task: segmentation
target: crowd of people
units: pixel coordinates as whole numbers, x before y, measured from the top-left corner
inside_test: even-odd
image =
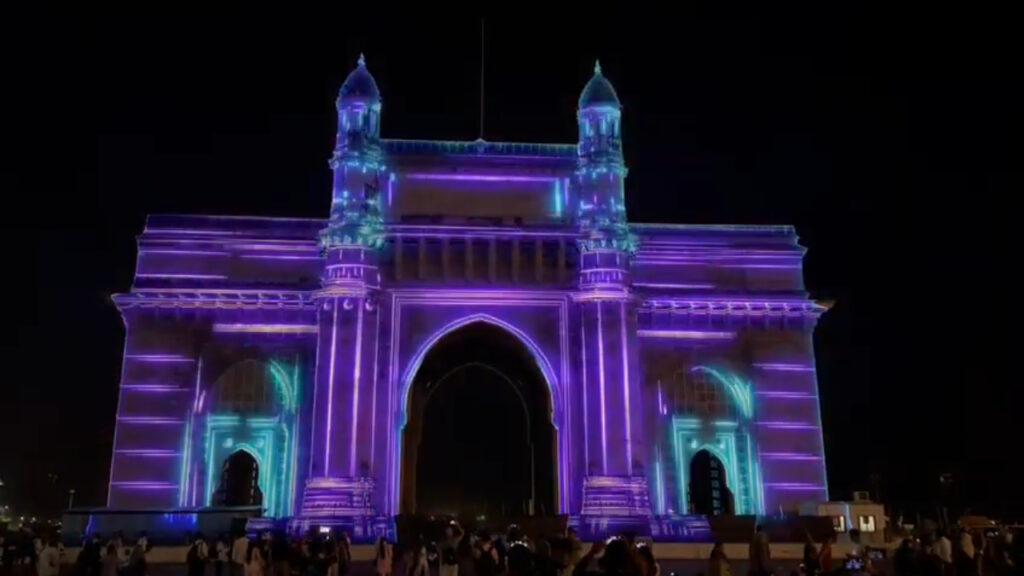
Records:
[[[627,534],[594,543],[587,551],[571,526],[562,534],[532,540],[515,525],[499,535],[486,530],[467,531],[452,521],[437,542],[415,537],[412,544],[401,548],[382,536],[374,546],[373,568],[378,576],[662,576],[651,545]],[[860,545],[859,532],[850,531],[852,546],[840,557],[834,557],[835,535],[818,545],[808,537],[797,576],[833,576],[890,573],[900,576],[1024,576],[1023,544],[1006,532],[937,531],[925,539],[903,539],[883,571],[876,562],[882,553]],[[351,540],[346,532],[313,532],[295,539],[282,532],[266,532],[253,539],[242,533],[209,538],[197,533],[190,536],[185,560],[187,576],[348,576],[352,567]],[[130,543],[119,531],[106,540],[97,534],[87,537],[71,569],[72,576],[148,576],[147,554],[152,548],[144,531]],[[0,536],[0,576],[60,576],[62,548],[55,536],[36,535],[28,528],[17,533]],[[757,526],[749,544],[747,576],[775,576],[769,539],[761,526]],[[721,541],[712,547],[703,576],[733,576],[732,566]]]
[[[17,532],[6,534],[0,530],[0,573],[4,576],[58,576],[60,569],[61,555],[63,548],[55,534],[37,533],[27,526]]]
[[[282,532],[265,532],[257,538],[250,538],[242,531],[232,536],[224,535],[209,539],[199,532],[190,536],[185,559],[187,576],[345,576],[351,563],[350,540],[343,531],[336,539],[333,535],[292,539]],[[120,545],[121,539],[119,534],[104,545],[96,535],[85,543],[74,565],[73,576],[147,576],[145,554],[149,549],[143,535],[128,554]]]
[[[485,530],[474,532],[464,530],[455,522],[445,528],[444,536],[438,543],[426,542],[422,537],[400,555],[400,576],[544,576],[589,576],[597,574],[612,576],[660,576],[660,568],[649,545],[627,535],[595,543],[584,553],[582,544],[575,530],[570,527],[565,533],[531,540],[518,526],[512,525],[504,534],[494,534]],[[377,576],[391,576],[395,573],[387,543],[382,540],[377,544]]]
[[[627,536],[595,544],[586,554],[573,528],[555,537],[532,540],[515,525],[500,535],[486,531],[468,532],[453,522],[445,530],[444,537],[438,542],[429,542],[421,537],[402,549],[384,537],[375,543],[373,565],[377,576],[589,576],[596,573],[629,576],[661,576],[650,547]],[[210,538],[198,533],[189,536],[185,561],[187,576],[348,576],[352,566],[351,542],[347,532],[311,532],[300,538],[292,538],[282,532],[266,532],[253,539],[243,533]],[[146,533],[140,532],[132,542],[118,531],[105,539],[99,533],[88,536],[71,566],[65,568],[63,573],[73,576],[149,576],[147,557],[152,548]],[[25,530],[13,537],[0,535],[0,576],[60,576],[63,550],[56,537],[42,537]]]
[[[56,533],[37,534],[27,527],[23,527],[19,532],[9,535],[0,534],[0,576],[58,576],[61,572],[64,549]],[[104,543],[97,534],[85,540],[76,560],[75,569],[76,576],[147,576],[146,555],[151,548],[145,532],[141,532],[133,543],[128,543],[119,531]]]
[[[829,535],[819,546],[808,536],[804,547],[800,568],[790,576],[844,576],[890,574],[897,576],[1024,576],[1024,543],[1014,540],[1009,532],[1003,531],[993,534],[962,529],[952,534],[956,542],[944,531],[938,530],[923,542],[916,539],[904,538],[892,555],[891,562],[880,562],[886,555],[885,551],[861,544],[859,530],[849,531],[850,545],[840,557],[835,554],[836,535]],[[748,576],[771,576],[777,573],[772,563],[770,542],[761,526],[757,526],[748,548]],[[709,557],[708,576],[732,576],[732,569],[721,542],[716,542]]]
[[[978,530],[972,532],[962,528],[955,531],[938,530],[925,540],[903,539],[893,555],[893,567],[897,576],[1012,576],[1024,574],[1024,542],[1014,539],[1008,531],[1001,530],[988,533]]]
[[[453,523],[446,528],[444,538],[439,542],[428,542],[422,538],[402,549],[384,537],[375,543],[373,564],[377,576],[583,576],[597,569],[587,562],[602,550],[596,547],[587,555],[582,554],[582,546],[573,529],[561,537],[532,542],[515,525],[501,536],[486,532],[468,533]],[[348,576],[352,566],[351,542],[347,532],[311,532],[300,538],[291,538],[283,532],[267,532],[254,539],[243,533],[210,538],[198,533],[190,536],[185,559],[187,576]],[[150,549],[147,538],[142,533],[133,545],[126,545],[122,534],[118,533],[105,543],[99,535],[92,535],[85,541],[72,569],[73,576],[147,576],[146,552]],[[636,576],[659,576],[650,550],[622,538],[623,547],[628,541],[628,554],[616,556],[617,544],[611,542],[599,563],[617,568],[614,572]],[[25,570],[10,576],[57,576],[57,572],[30,571],[39,564],[25,562]],[[610,561],[618,556],[645,568],[633,570]],[[588,569],[574,572],[581,565]]]

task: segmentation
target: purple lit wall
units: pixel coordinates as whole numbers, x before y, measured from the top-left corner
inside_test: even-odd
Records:
[[[534,360],[550,400],[554,436],[556,509],[588,530],[601,533],[625,526],[656,533],[695,509],[688,492],[690,462],[701,449],[721,460],[737,514],[769,513],[828,498],[811,335],[822,309],[809,300],[802,286],[802,250],[791,227],[652,225],[626,221],[619,99],[598,68],[579,99],[580,141],[574,145],[392,140],[380,139],[381,99],[362,59],[341,90],[331,214],[327,220],[151,215],[141,237],[132,291],[114,297],[127,331],[108,505],[117,509],[201,508],[216,505],[221,464],[235,451],[247,451],[258,463],[266,513],[299,528],[326,524],[345,525],[361,540],[389,527],[394,514],[415,512],[414,502],[402,494],[410,456],[403,446],[418,369],[436,342],[466,326],[483,322],[513,335]],[[259,392],[239,394],[239,385]]]

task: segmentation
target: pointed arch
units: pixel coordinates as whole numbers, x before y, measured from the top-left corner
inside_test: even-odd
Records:
[[[477,313],[456,320],[435,331],[417,350],[403,372],[399,394],[399,403],[400,415],[398,426],[400,431],[407,423],[411,387],[425,357],[438,341],[454,331],[474,323],[481,322],[504,329],[526,346],[543,374],[552,402],[553,422],[557,430],[563,408],[561,401],[561,386],[556,374],[546,356],[538,345],[524,332],[512,324],[489,314]]]
[[[731,514],[735,513],[736,497],[733,491],[739,479],[735,477],[736,469],[731,469],[724,453],[707,444],[698,448],[692,455],[687,465],[689,469],[688,496],[688,512],[709,515]],[[713,474],[717,467],[719,475]],[[701,463],[707,468],[702,469]]]
[[[567,453],[566,436],[561,429],[564,421],[565,402],[562,385],[545,353],[530,335],[512,323],[490,314],[482,313],[473,313],[454,320],[440,327],[420,343],[401,371],[395,397],[397,401],[393,424],[395,432],[392,440],[390,464],[394,481],[390,487],[390,498],[395,510],[399,509],[406,480],[405,459],[404,455],[405,431],[410,422],[410,417],[413,401],[413,388],[426,358],[442,340],[460,330],[475,324],[483,324],[496,328],[520,344],[533,361],[545,389],[550,412],[547,419],[554,433],[554,496],[553,509],[564,512],[568,495],[562,480],[567,478],[568,470],[567,458],[562,458],[558,455]]]
[[[235,506],[242,505],[264,505],[266,491],[264,485],[264,462],[259,450],[246,443],[240,443],[233,446],[231,451],[221,463],[220,476],[213,497],[217,505]],[[233,499],[240,488],[249,491],[248,499],[252,501],[245,504],[240,504]],[[251,463],[251,477],[246,477],[241,470],[233,467],[243,463],[247,466]]]
[[[763,512],[763,500],[760,496],[762,486],[757,455],[757,450],[745,423],[721,420],[710,421],[694,418],[673,416],[671,440],[675,457],[675,470],[680,510],[689,510],[688,488],[689,484],[689,466],[694,455],[702,449],[717,457],[724,465],[732,494],[735,511],[739,514],[755,514]]]

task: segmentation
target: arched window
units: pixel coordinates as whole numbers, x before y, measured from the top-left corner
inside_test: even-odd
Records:
[[[709,419],[734,419],[738,416],[737,408],[734,401],[720,383],[715,381],[712,375],[707,372],[686,370],[674,373],[674,381],[672,403],[675,413],[701,417]]]
[[[232,366],[218,379],[213,388],[212,411],[219,413],[237,413],[244,414],[273,412],[275,405],[275,393],[274,384],[266,364],[255,360],[245,360]]]

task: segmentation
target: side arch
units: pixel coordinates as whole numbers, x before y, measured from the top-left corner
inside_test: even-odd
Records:
[[[241,443],[233,446],[221,465],[220,474],[214,494],[212,504],[230,506],[243,504],[226,501],[232,498],[238,487],[236,484],[240,481],[239,470],[231,470],[232,463],[236,463],[241,455],[247,456],[254,466],[255,482],[251,487],[253,491],[249,498],[254,500],[243,505],[262,505],[265,497],[264,480],[264,463],[258,450],[247,443]]]
[[[724,464],[736,514],[756,514],[764,512],[760,494],[760,476],[756,448],[751,433],[743,423],[728,421],[708,421],[697,418],[673,416],[671,426],[671,439],[675,462],[675,472],[680,510],[686,512],[691,508],[688,495],[689,481],[689,466],[694,455],[703,449],[717,458]]]
[[[696,513],[708,515],[731,515],[735,513],[735,498],[734,491],[736,487],[735,466],[730,467],[723,454],[706,445],[698,448],[690,457],[688,468],[690,475],[688,486],[689,513]]]
[[[183,498],[198,505],[216,505],[216,491],[220,488],[219,471],[226,460],[241,451],[251,456],[258,466],[258,483],[265,515],[272,517],[287,517],[293,512],[298,453],[299,407],[299,363],[272,357],[245,355],[224,366],[196,396],[188,419],[184,450],[183,485],[188,487]]]

